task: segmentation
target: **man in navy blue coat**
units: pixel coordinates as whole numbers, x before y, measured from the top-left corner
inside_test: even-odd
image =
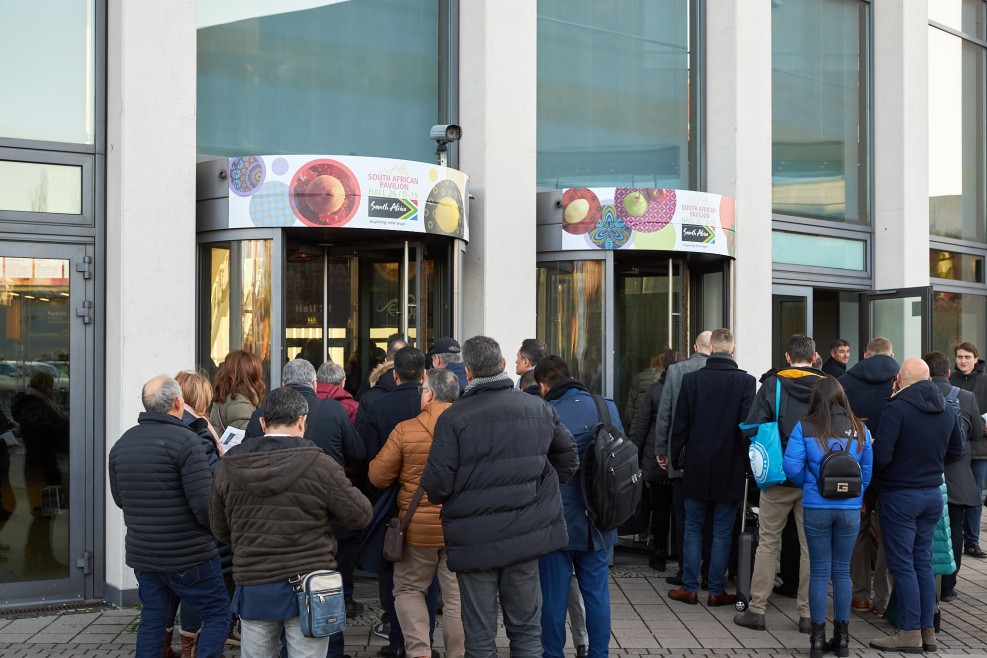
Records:
[[[702,369],[686,374],[683,378],[675,412],[670,441],[669,461],[672,467],[684,471],[681,486],[686,510],[683,564],[683,587],[668,592],[671,599],[690,604],[698,603],[699,575],[703,530],[708,508],[713,510],[712,542],[708,580],[708,606],[734,605],[737,596],[725,592],[725,573],[730,551],[731,539],[737,508],[745,486],[747,444],[738,426],[746,419],[755,396],[756,379],[738,368],[733,356],[735,348],[733,334],[727,329],[716,329],[711,336],[712,353]]]
[[[589,658],[607,657],[610,635],[610,600],[608,582],[608,570],[610,550],[617,540],[617,530],[602,532],[589,520],[583,498],[581,479],[579,473],[560,488],[568,535],[568,546],[539,558],[539,576],[542,593],[541,627],[544,658],[563,658],[566,635],[565,626],[571,580],[574,569],[584,603]],[[592,395],[581,382],[573,378],[566,362],[557,356],[551,355],[540,361],[534,368],[534,377],[543,398],[555,408],[561,423],[573,434],[578,454],[582,455],[592,443],[601,420]],[[612,424],[623,429],[614,402],[606,400]]]

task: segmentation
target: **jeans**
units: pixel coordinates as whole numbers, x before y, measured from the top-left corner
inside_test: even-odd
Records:
[[[948,503],[949,523],[952,548],[956,569],[952,574],[943,575],[941,579],[941,595],[954,593],[959,569],[960,569],[964,546],[963,541],[963,530],[966,513],[969,508]]]
[[[943,511],[943,503],[939,488],[924,488],[882,492],[878,509],[889,572],[892,576],[899,606],[899,629],[908,631],[932,627],[936,603],[936,585],[932,567],[932,543],[936,525]]]
[[[539,558],[538,567],[542,599],[541,622],[541,640],[544,658],[563,658],[566,637],[565,622],[572,579],[574,569],[585,608],[585,621],[588,638],[588,654],[590,658],[605,658],[608,654],[611,631],[609,580],[609,550],[591,551],[559,550]]]
[[[160,658],[166,629],[173,625],[173,599],[177,597],[188,602],[200,612],[202,619],[202,631],[200,636],[197,655],[203,658],[219,658],[222,654],[223,646],[228,636],[230,621],[230,600],[223,579],[219,556],[178,573],[165,573],[134,570],[138,584],[138,594],[142,607],[140,624],[137,635],[136,654],[137,658]]]
[[[461,611],[465,634],[465,654],[467,658],[497,658],[497,648],[495,642],[497,631],[497,602],[499,598],[512,658],[542,658],[542,648],[540,626],[541,589],[539,583],[538,559],[534,559],[499,569],[457,573],[460,588]]]
[[[251,621],[241,618],[241,645],[240,652],[241,658],[271,658],[277,655],[279,643],[283,629],[287,650],[287,655],[291,658],[323,658],[326,654],[330,638],[309,638],[302,635],[298,617],[282,621]],[[340,638],[343,633],[336,633]]]
[[[979,539],[984,496],[987,483],[987,459],[977,459],[971,461],[971,468],[978,488],[980,504],[966,509],[964,516],[964,522],[963,545],[979,545]]]
[[[810,565],[809,601],[811,621],[815,623],[824,623],[826,618],[827,594],[830,579],[833,584],[834,621],[849,621],[852,589],[849,571],[851,555],[857,538],[860,521],[859,509],[823,509],[805,508],[803,512],[804,534],[808,548]]]
[[[413,657],[431,656],[430,620],[427,602],[427,593],[437,575],[441,584],[443,600],[443,631],[445,654],[448,658],[463,658],[464,642],[458,582],[455,575],[447,569],[446,549],[405,546],[402,560],[394,564],[394,597],[396,613],[404,634],[406,656]]]
[[[724,593],[726,567],[729,558],[732,533],[737,510],[737,503],[712,502],[685,498],[684,503],[686,509],[682,585],[691,592],[696,593],[699,588],[699,575],[702,552],[703,531],[709,507],[713,508],[712,541],[709,563],[708,584],[710,597]]]
[[[801,548],[797,600],[797,609],[800,617],[810,617],[808,597],[809,581],[809,560],[804,538],[802,499],[802,489],[781,485],[776,485],[760,493],[759,510],[759,542],[756,553],[751,583],[751,598],[748,609],[753,613],[764,615],[768,599],[772,592],[778,567],[781,547],[781,537],[790,512],[794,513]]]

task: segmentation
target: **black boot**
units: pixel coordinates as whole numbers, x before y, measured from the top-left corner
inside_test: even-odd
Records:
[[[840,658],[845,658],[849,656],[849,648],[848,621],[834,621],[833,635],[831,640],[826,646],[826,652],[834,653]]]
[[[667,556],[665,549],[658,549],[649,559],[649,566],[653,569],[659,572],[663,572],[666,568]]]
[[[813,623],[811,624],[810,641],[810,658],[823,658],[824,654],[827,649],[825,634],[825,623]]]

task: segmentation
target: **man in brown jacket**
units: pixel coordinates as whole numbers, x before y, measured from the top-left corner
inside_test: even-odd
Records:
[[[437,572],[441,587],[443,604],[443,636],[447,658],[462,658],[465,652],[463,627],[460,614],[460,598],[457,578],[447,567],[445,545],[440,518],[441,505],[433,504],[423,492],[406,530],[403,558],[394,565],[394,594],[396,614],[404,634],[406,654],[409,658],[427,658],[431,657],[429,613],[426,603],[427,592]],[[401,518],[405,517],[420,485],[420,479],[429,455],[435,424],[440,416],[459,396],[459,380],[451,370],[435,368],[429,371],[422,387],[421,413],[415,418],[399,423],[391,433],[377,456],[369,465],[369,479],[377,488],[385,488],[398,481],[400,485],[397,502]]]
[[[280,388],[269,393],[260,422],[266,435],[247,439],[226,454],[214,473],[210,510],[210,525],[215,536],[233,548],[233,577],[236,584],[232,607],[241,619],[241,653],[245,658],[276,655],[280,633],[284,630],[290,656],[325,657],[331,638],[342,650],[342,633],[326,638],[306,638],[300,633],[298,602],[289,578],[336,567],[336,542],[329,530],[332,520],[352,528],[364,528],[371,520],[372,508],[367,498],[348,482],[341,466],[303,435],[309,406],[302,394],[289,388]]]

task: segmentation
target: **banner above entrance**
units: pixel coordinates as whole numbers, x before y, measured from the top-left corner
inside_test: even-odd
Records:
[[[652,188],[570,188],[564,190],[559,210],[561,214],[562,250],[647,250],[707,253],[735,257],[735,201],[731,198],[714,194],[684,190]]]
[[[437,234],[469,240],[467,175],[457,170],[421,162],[381,158],[346,156],[282,155],[278,156],[244,156],[229,159],[229,228],[274,227],[292,227],[349,228]]]

